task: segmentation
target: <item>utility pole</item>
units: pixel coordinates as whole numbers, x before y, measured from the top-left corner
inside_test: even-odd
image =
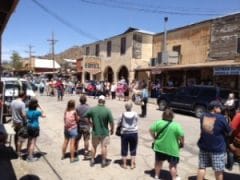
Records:
[[[55,45],[58,40],[57,41],[54,37],[54,32],[52,32],[52,36],[51,39],[46,40],[49,41],[52,51],[52,55],[53,67],[53,72],[54,74],[55,66],[55,60],[54,62],[55,56]]]
[[[164,64],[168,64],[168,59],[167,44],[167,31],[166,24],[167,26],[168,17],[164,17],[164,32],[163,47],[162,62]]]
[[[28,45],[29,50],[24,52],[29,53],[29,71],[31,71],[33,67],[32,64],[32,54],[36,52],[32,51],[32,48],[35,47],[30,44],[29,47]]]

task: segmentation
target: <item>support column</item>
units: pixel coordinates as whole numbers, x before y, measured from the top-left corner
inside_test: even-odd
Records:
[[[113,79],[116,84],[118,82],[118,78],[117,74],[118,76],[117,72],[113,71],[113,77],[114,75]]]
[[[183,86],[186,86],[187,84],[187,74],[186,70],[184,70],[183,75]]]

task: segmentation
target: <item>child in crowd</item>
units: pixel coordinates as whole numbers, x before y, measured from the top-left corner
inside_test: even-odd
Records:
[[[28,135],[28,154],[27,161],[32,162],[37,160],[38,159],[33,156],[34,150],[36,146],[37,137],[38,137],[40,132],[39,123],[39,117],[43,117],[44,118],[46,117],[43,113],[38,103],[38,100],[36,99],[31,99],[29,103],[29,107],[26,114],[27,119]]]

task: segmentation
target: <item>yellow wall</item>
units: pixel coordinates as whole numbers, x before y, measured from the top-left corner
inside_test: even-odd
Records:
[[[180,45],[181,45],[181,64],[188,64],[201,63],[206,62],[206,61],[208,57],[210,38],[211,32],[211,26],[210,22],[206,22],[204,23],[196,24],[188,27],[172,31],[169,32],[167,36],[167,49],[168,51],[172,51],[173,46]],[[163,34],[159,34],[154,37],[153,42],[153,55],[156,59],[157,53],[161,51],[162,48]]]
[[[103,41],[96,42],[88,45],[83,45],[83,50],[84,56],[86,51],[86,47],[90,47],[90,52],[89,56],[95,56],[95,52],[96,44],[100,44],[100,54],[99,56],[101,60],[101,68],[102,74],[101,79],[103,79],[103,74],[107,67],[111,67],[114,73],[114,82],[118,81],[118,73],[121,67],[123,66],[127,67],[127,68],[129,72],[129,81],[132,81],[134,77],[134,69],[138,67],[141,68],[147,68],[152,57],[152,45],[153,37],[154,36],[141,33],[142,37],[142,52],[141,59],[133,59],[132,57],[133,45],[133,34],[137,32],[131,32],[129,33],[112,37],[113,38],[106,39]],[[120,54],[121,39],[122,37],[126,37],[126,50],[125,54]],[[108,40],[112,42],[112,47],[111,56],[107,58],[107,44]]]

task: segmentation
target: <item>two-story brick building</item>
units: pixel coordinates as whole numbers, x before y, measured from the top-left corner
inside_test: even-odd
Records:
[[[116,82],[121,79],[122,75],[126,80],[130,81],[134,79],[134,69],[148,67],[149,61],[152,57],[152,49],[153,33],[133,28],[129,28],[128,30],[121,34],[99,41],[89,44],[83,45],[82,48],[84,56],[78,60],[82,66],[82,81],[91,79],[98,80],[107,80],[111,82]]]
[[[138,74],[144,72],[149,72],[151,81],[160,80],[163,86],[166,86],[170,80],[176,87],[190,83],[199,84],[218,84],[223,87],[230,88],[238,92],[240,88],[239,78],[240,72],[240,13],[236,14],[229,15],[222,17],[216,18],[174,29],[168,31],[167,36],[167,50],[169,57],[167,63],[163,61],[163,45],[164,33],[159,33],[153,36],[153,58],[151,64],[152,66],[148,68],[135,69],[137,78],[140,79]]]

